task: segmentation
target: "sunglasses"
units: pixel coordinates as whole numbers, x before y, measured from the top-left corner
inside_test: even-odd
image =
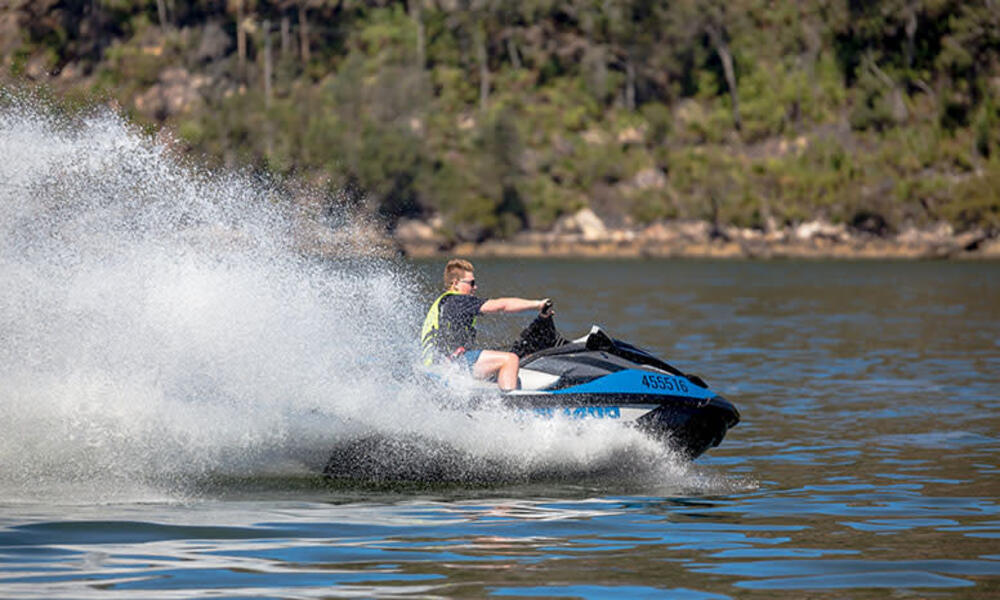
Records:
[[[470,280],[459,280],[459,283],[465,283],[469,285],[471,287],[476,287],[476,282],[475,278]]]

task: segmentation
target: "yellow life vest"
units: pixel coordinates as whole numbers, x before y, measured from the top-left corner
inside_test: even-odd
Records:
[[[421,333],[421,340],[422,352],[421,356],[423,364],[428,366],[433,364],[436,353],[440,353],[443,349],[439,348],[437,344],[437,339],[440,333],[440,304],[443,298],[450,295],[461,295],[456,292],[446,291],[437,298],[432,304],[425,318]]]

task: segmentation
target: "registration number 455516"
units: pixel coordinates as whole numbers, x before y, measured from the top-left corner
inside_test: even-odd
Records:
[[[656,390],[660,390],[684,392],[688,392],[687,383],[680,378],[650,374],[644,374],[641,381],[643,386]]]

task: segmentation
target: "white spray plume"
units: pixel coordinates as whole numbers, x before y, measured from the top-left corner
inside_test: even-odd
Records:
[[[506,478],[601,468],[625,454],[664,461],[661,448],[633,431],[596,429],[582,435],[569,423],[519,420],[501,408],[451,410],[411,375],[417,358],[416,338],[426,299],[419,297],[417,281],[404,264],[373,260],[316,260],[296,250],[300,219],[287,187],[239,173],[209,173],[191,166],[108,110],[95,110],[85,117],[68,118],[36,101],[6,97],[0,104],[0,501],[29,497],[61,485],[63,490],[152,490],[169,495],[204,477],[266,475],[276,470],[316,472],[334,444],[375,435],[388,440],[418,438],[434,442],[417,448],[416,477],[426,465],[438,463],[438,442],[460,456],[451,475]],[[412,445],[384,461],[414,460]],[[345,212],[341,231],[351,231],[351,218]],[[672,462],[679,477],[686,468]]]

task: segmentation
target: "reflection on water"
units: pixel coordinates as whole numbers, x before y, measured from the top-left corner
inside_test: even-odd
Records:
[[[267,504],[257,501],[205,502],[190,506],[79,508],[60,520],[22,524],[28,515],[7,516],[10,524],[0,536],[5,561],[4,590],[17,597],[45,596],[95,587],[134,597],[166,596],[176,589],[204,595],[213,589],[312,596],[360,594],[469,595],[647,595],[654,589],[685,597],[744,594],[736,590],[788,590],[854,588],[852,595],[882,587],[947,589],[977,585],[994,590],[1000,566],[995,546],[1000,527],[993,500],[922,496],[919,485],[844,485],[806,486],[800,489],[759,491],[716,498],[605,497],[586,500],[489,499],[465,500],[421,497],[387,503],[378,497],[343,505],[289,501]]]
[[[742,598],[823,597],[880,598],[892,593],[920,597],[982,598],[1000,596],[1000,407],[1000,266],[992,263],[656,262],[480,262],[476,273],[483,295],[553,296],[562,332],[575,336],[597,321],[613,334],[660,353],[685,370],[698,373],[739,407],[744,418],[722,444],[693,465],[626,474],[478,486],[432,486],[419,482],[383,490],[346,487],[308,476],[269,479],[249,472],[244,482],[206,484],[200,495],[180,503],[93,505],[60,502],[6,505],[0,517],[0,595],[23,597],[114,595],[140,598],[213,595],[308,597],[349,596],[478,596]],[[525,324],[519,317],[483,317],[487,339],[501,340]],[[431,295],[441,264],[419,264]]]

